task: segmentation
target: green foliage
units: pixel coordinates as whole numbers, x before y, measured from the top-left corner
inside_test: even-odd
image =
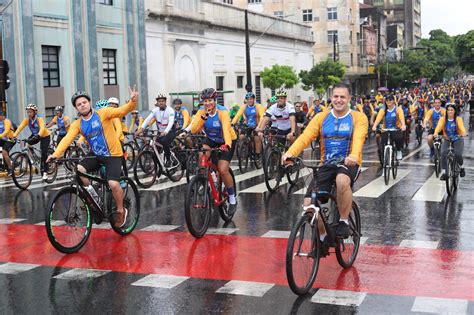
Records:
[[[456,37],[454,41],[455,51],[457,57],[460,65],[463,70],[470,73],[474,73],[474,30],[470,30],[467,34],[461,35]]]
[[[271,89],[276,90],[281,88],[290,89],[296,85],[299,81],[297,74],[291,66],[287,66],[273,65],[272,68],[265,68],[264,70],[260,75],[262,79],[263,86]]]
[[[401,87],[407,87],[411,84],[414,79],[414,75],[410,69],[406,64],[402,63],[388,63],[388,87],[392,88]],[[382,80],[385,84],[386,77],[387,71],[387,63],[385,63],[376,68],[376,72],[380,72]]]
[[[303,84],[303,90],[313,90],[317,95],[321,95],[331,86],[341,81],[345,74],[345,65],[338,61],[335,62],[329,58],[321,62],[316,65],[309,71],[303,70],[299,73],[299,77],[300,77]]]

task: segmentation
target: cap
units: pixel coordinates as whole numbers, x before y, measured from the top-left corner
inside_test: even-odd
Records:
[[[118,98],[114,97],[112,97],[108,99],[108,103],[120,104],[119,103],[119,102]]]

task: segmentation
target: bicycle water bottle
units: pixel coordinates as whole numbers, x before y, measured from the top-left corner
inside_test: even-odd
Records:
[[[125,180],[121,180],[120,183],[121,188],[124,189],[127,187],[127,182]]]
[[[211,174],[215,187],[218,188],[218,179],[217,175],[215,171],[211,170]]]
[[[99,196],[96,191],[92,185],[90,185],[85,187],[86,189],[96,202],[98,206],[99,205],[100,207],[100,200]]]

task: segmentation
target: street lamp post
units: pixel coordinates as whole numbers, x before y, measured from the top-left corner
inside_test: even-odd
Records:
[[[248,19],[248,10],[245,10],[245,34],[246,54],[246,69],[247,83],[245,87],[245,88],[247,92],[251,92],[252,90],[252,80],[251,69],[250,48],[249,36]]]

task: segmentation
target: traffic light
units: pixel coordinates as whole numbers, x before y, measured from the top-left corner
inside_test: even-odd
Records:
[[[10,84],[10,80],[8,76],[9,68],[8,62],[5,60],[1,60],[0,65],[0,90],[5,90],[9,88]]]

